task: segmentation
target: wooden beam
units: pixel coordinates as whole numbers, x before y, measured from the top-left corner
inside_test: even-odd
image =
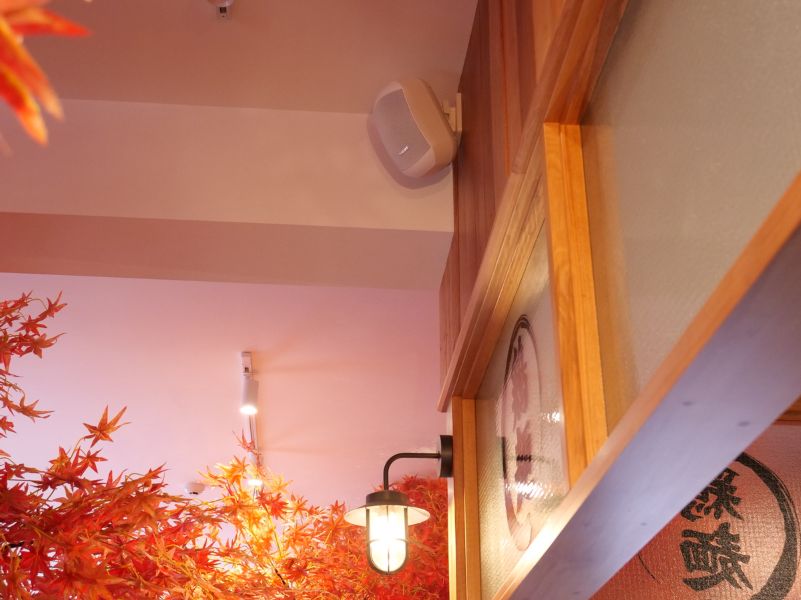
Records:
[[[801,175],[792,184],[611,435],[609,439],[511,573],[497,598],[589,598],[680,511],[687,501],[766,429],[801,393],[801,369],[797,368],[801,349],[801,203]]]
[[[521,138],[474,284],[466,304],[461,307],[464,311],[460,330],[450,357],[437,407],[441,411],[445,411],[453,396],[473,398],[484,373],[506,317],[514,291],[522,274],[520,248],[538,235],[545,214],[544,191],[539,187],[544,176],[544,164],[541,154],[544,120],[577,123],[581,112],[588,102],[626,5],[626,0],[566,0],[530,105],[525,108],[526,119]],[[571,76],[572,70],[579,67],[582,73]]]
[[[524,172],[537,145],[543,122],[557,122],[565,124],[578,124],[591,96],[601,71],[618,26],[627,6],[627,0],[566,0],[542,69],[538,75],[537,86],[531,106],[528,110],[521,141],[513,166],[513,172]]]

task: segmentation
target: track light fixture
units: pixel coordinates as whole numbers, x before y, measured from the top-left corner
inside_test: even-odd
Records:
[[[242,400],[240,408],[241,413],[248,416],[256,415],[258,412],[258,382],[253,378],[252,357],[250,352],[242,352],[243,377]]]
[[[408,557],[408,527],[423,522],[431,516],[426,510],[411,505],[408,497],[403,493],[389,489],[389,469],[392,463],[401,458],[413,458],[436,459],[440,461],[440,477],[451,477],[453,465],[453,437],[448,435],[441,435],[439,453],[398,453],[389,458],[385,464],[383,472],[383,489],[367,495],[365,505],[348,512],[344,517],[349,523],[367,528],[367,552],[370,565],[376,570],[385,574],[391,574],[401,569],[405,564]]]

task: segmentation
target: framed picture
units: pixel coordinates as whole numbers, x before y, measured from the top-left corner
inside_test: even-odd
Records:
[[[478,548],[480,576],[473,583],[485,599],[505,598],[514,585],[514,569],[608,436],[602,383],[586,201],[583,185],[580,133],[576,126],[545,125],[541,171],[546,175],[533,184],[528,208],[517,215],[517,223],[507,231],[504,278],[492,292],[497,331],[489,345],[487,337],[478,338],[489,355],[486,369],[477,377],[474,372],[464,379],[477,381],[475,393],[459,399],[453,416],[454,428],[471,424],[455,438],[475,439],[475,465],[465,464],[464,473],[475,472],[475,489],[458,490],[464,498],[465,544]],[[468,506],[471,493],[478,498],[476,507]],[[471,539],[471,509],[477,523]],[[470,485],[470,478],[465,474],[464,486]],[[465,457],[472,454],[460,448]],[[468,575],[474,566],[466,565]]]

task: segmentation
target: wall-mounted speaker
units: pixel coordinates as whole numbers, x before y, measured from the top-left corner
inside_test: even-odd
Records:
[[[369,118],[388,156],[400,172],[409,177],[419,178],[434,174],[451,163],[457,150],[461,125],[460,96],[457,96],[456,106],[452,107],[441,104],[432,89],[425,81],[418,79],[391,82],[378,95]]]

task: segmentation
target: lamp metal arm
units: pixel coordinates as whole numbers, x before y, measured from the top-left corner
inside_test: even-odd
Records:
[[[399,453],[392,456],[388,459],[384,466],[383,473],[383,486],[384,490],[389,490],[389,470],[392,463],[399,459],[410,458],[433,459],[441,459],[441,453],[423,453],[405,452],[403,453]]]
[[[432,453],[410,452],[399,453],[392,456],[386,461],[383,471],[383,490],[389,491],[389,470],[392,463],[399,459],[407,458],[430,459],[436,459],[440,461],[439,477],[451,477],[453,466],[453,438],[449,435],[440,435],[439,452]]]

